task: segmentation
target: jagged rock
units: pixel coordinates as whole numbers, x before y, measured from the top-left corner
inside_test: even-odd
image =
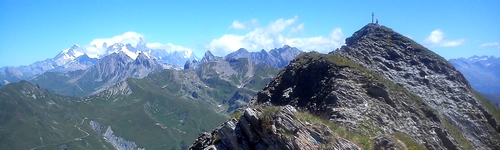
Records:
[[[333,132],[330,128],[323,124],[318,124],[308,123],[295,116],[298,112],[294,107],[287,105],[288,106],[272,108],[274,110],[260,110],[252,108],[247,108],[238,120],[233,119],[225,123],[215,130],[210,133],[203,133],[189,149],[278,149],[360,149],[357,145]]]
[[[66,73],[44,73],[30,81],[36,83],[41,86],[61,95],[74,96],[81,97],[95,94],[108,89],[114,85],[129,78],[143,78],[151,74],[162,71],[163,69],[162,65],[146,56],[145,54],[139,53],[135,60],[131,58],[121,51],[107,56],[103,58],[96,64],[84,70],[71,71]],[[57,86],[53,84],[57,82]]]
[[[411,40],[383,26],[375,24],[368,24],[345,40],[347,45],[329,54],[309,53],[301,54],[282,70],[263,90],[258,92],[255,102],[251,103],[238,120],[234,129],[227,127],[227,123],[210,133],[212,137],[218,137],[223,140],[200,138],[192,145],[202,145],[208,141],[212,141],[215,148],[221,149],[361,149],[360,146],[366,149],[410,149],[414,148],[441,149],[500,149],[498,122],[476,98],[467,80],[444,59]],[[207,147],[191,147],[191,149],[199,149]]]
[[[184,66],[184,70],[195,70],[200,63],[200,62],[196,60],[188,61],[190,60],[186,61],[185,65]]]
[[[462,133],[473,145],[477,149],[500,149],[500,140],[497,138],[491,138],[484,135],[493,135],[498,136],[499,132],[491,129],[499,120],[491,121],[486,124],[487,116],[491,116],[477,100],[470,85],[463,75],[458,71],[446,60],[431,51],[416,43],[410,39],[383,26],[369,24],[353,34],[353,36],[346,39],[346,45],[331,53],[353,61],[365,68],[378,74],[392,82],[402,86],[407,90],[422,98],[426,105],[437,111],[438,115],[442,116],[445,120],[456,126]],[[441,140],[446,148],[456,149],[457,145],[449,135],[441,135],[440,131],[445,132],[449,132],[441,128],[435,130]]]
[[[282,47],[273,49],[268,52],[264,51],[266,50],[262,50],[259,52],[248,52],[246,49],[242,48],[236,51],[229,54],[224,58],[228,59],[232,59],[247,58],[256,63],[256,64],[260,63],[264,63],[273,66],[273,67],[282,68],[285,66],[292,60],[297,56],[303,52],[297,49],[298,48],[287,46],[289,45],[285,45]]]
[[[373,149],[384,150],[397,150],[404,149],[406,145],[401,145],[405,143],[403,143],[398,141],[394,136],[388,135],[383,135],[376,137]]]
[[[217,57],[216,57],[209,51],[207,51],[204,55],[204,56],[201,61],[203,63],[207,62],[212,61],[215,59],[217,59]]]

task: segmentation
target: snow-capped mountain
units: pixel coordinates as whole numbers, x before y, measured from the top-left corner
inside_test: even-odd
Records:
[[[482,93],[489,94],[500,94],[500,59],[493,56],[473,56],[469,58],[450,59],[449,62],[465,76],[470,83],[473,88],[478,91]]]
[[[47,59],[42,61],[38,61],[28,66],[10,67],[6,67],[0,68],[0,80],[6,80],[10,82],[14,82],[25,79],[28,79],[36,75],[38,75],[48,71],[55,72],[65,72],[77,70],[81,70],[89,67],[97,63],[98,59],[96,58],[91,58],[87,55],[79,50],[83,48],[78,45],[73,45],[72,47],[62,51],[57,55],[53,58]],[[15,71],[15,75],[13,74]]]
[[[197,59],[197,58],[190,49],[180,51],[170,50],[154,47],[156,48],[150,48],[146,46],[146,42],[141,39],[136,45],[128,43],[120,43],[108,44],[105,42],[98,46],[96,45],[81,46],[76,44],[69,48],[62,51],[53,58],[47,59],[42,61],[38,61],[28,66],[10,67],[4,67],[0,68],[0,81],[5,81],[5,83],[14,82],[25,79],[29,79],[34,76],[39,75],[45,72],[65,72],[85,69],[95,65],[98,61],[106,56],[113,54],[122,53],[126,54],[129,57],[134,60],[142,53],[147,57],[158,62],[159,64],[163,64],[164,68],[172,68],[170,67],[178,68],[182,67],[186,61],[191,61]]]
[[[70,48],[62,51],[54,58],[55,60],[53,61],[57,64],[55,65],[61,66],[70,62],[83,55],[85,55],[85,53],[75,50],[81,47],[79,45],[75,45]]]
[[[62,95],[75,96],[86,96],[95,92],[103,91],[117,83],[129,78],[143,78],[153,73],[162,71],[164,68],[161,64],[147,57],[146,55],[139,53],[135,60],[131,58],[124,52],[121,51],[117,53],[113,53],[102,58],[95,65],[83,70],[72,71],[65,73],[56,72],[54,73],[45,73],[36,77],[32,80],[30,82],[38,84],[40,87],[48,89]]]

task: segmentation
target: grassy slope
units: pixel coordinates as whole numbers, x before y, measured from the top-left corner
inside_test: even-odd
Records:
[[[71,102],[75,100],[74,98],[62,97],[37,88],[29,83],[22,81],[19,83],[13,83],[8,85],[0,90],[0,107],[1,111],[0,128],[0,149],[29,149],[45,145],[50,146],[73,142],[75,138],[83,137],[87,135],[74,126],[79,125],[83,117],[70,111],[76,108]],[[96,140],[87,140],[91,138],[87,138],[81,141],[93,145],[105,145],[110,146],[109,144],[99,142]],[[91,133],[90,137],[96,135]]]
[[[83,70],[77,70],[79,71],[69,72],[65,74],[57,72],[47,72],[30,81],[35,84],[39,84],[41,86],[48,89],[49,91],[63,95],[80,97],[88,95],[95,91],[96,88],[103,85],[103,82],[94,82],[90,75],[83,76],[84,78],[79,80],[76,82],[70,82],[71,79],[76,77],[83,73]]]
[[[150,149],[183,149],[191,144],[198,134],[204,131],[208,131],[219,125],[227,118],[218,114],[203,102],[191,99],[186,95],[187,87],[186,82],[190,82],[190,72],[184,71],[165,70],[143,79],[131,79],[127,80],[133,92],[130,96],[114,95],[98,95],[81,98],[73,98],[52,94],[47,91],[42,92],[52,97],[44,99],[38,98],[34,101],[25,97],[20,97],[23,93],[17,92],[21,87],[16,83],[10,84],[10,88],[2,88],[0,98],[1,105],[0,116],[0,142],[0,149],[28,149],[40,146],[45,146],[40,149],[56,149],[62,147],[73,149],[102,149],[113,148],[100,135],[91,129],[89,123],[92,119],[102,124],[104,128],[111,126],[116,136],[135,142],[140,146]],[[229,99],[237,92],[251,94],[263,88],[279,69],[260,64],[255,66],[256,70],[254,77],[247,78],[243,75],[235,76],[235,80],[246,80],[245,88],[239,89],[236,84],[222,79],[215,75],[210,78],[205,78],[201,82],[209,88],[199,87],[200,93],[209,97],[219,103]],[[73,75],[65,76],[59,73],[48,73],[36,80],[36,84],[59,87],[48,90],[82,96],[82,90],[67,82]],[[56,101],[60,108],[47,109],[42,106],[47,105],[47,101],[60,99],[64,101]],[[96,84],[78,83],[83,91],[92,91]],[[91,134],[80,140],[73,139],[87,135],[81,131],[77,127]],[[245,69],[241,65],[249,63],[243,61],[232,67]],[[53,119],[63,127],[52,129],[51,125],[54,126]],[[39,142],[39,134],[44,139],[44,143]],[[36,113],[31,110],[31,106],[41,106],[33,108]],[[73,118],[65,120],[65,115]],[[40,117],[40,113],[44,115],[49,117]],[[5,103],[15,103],[15,105],[7,104]],[[37,133],[37,136],[30,133]],[[41,122],[39,126],[36,122]],[[22,84],[30,84],[26,82]]]
[[[85,111],[88,116],[100,116],[93,119],[103,124],[111,126],[117,136],[134,141],[140,146],[144,146],[149,149],[166,149],[175,148],[180,149],[191,144],[200,132],[209,130],[217,126],[226,119],[219,115],[209,108],[205,107],[203,103],[188,99],[179,98],[178,92],[182,86],[167,76],[174,72],[167,70],[148,78],[140,79],[128,79],[133,93],[126,97],[121,97],[112,99],[102,98],[97,98],[94,107],[97,111]],[[164,88],[161,86],[169,84]],[[184,142],[184,146],[179,144]]]
[[[165,78],[164,80],[147,78],[147,79],[128,79],[133,91],[132,95],[112,98],[95,96],[80,99],[54,95],[44,90],[40,95],[48,94],[52,97],[32,99],[19,96],[24,94],[18,91],[22,85],[34,86],[26,82],[21,84],[13,83],[0,90],[1,105],[0,140],[0,149],[28,149],[48,144],[47,149],[55,148],[64,145],[73,149],[97,149],[105,147],[112,148],[109,144],[103,141],[102,137],[90,128],[89,121],[94,120],[106,126],[110,125],[114,131],[115,135],[134,142],[138,145],[150,149],[181,149],[190,145],[200,132],[210,130],[219,125],[226,119],[208,108],[202,103],[188,99],[179,98],[179,95],[175,95],[175,91],[182,86]],[[75,125],[92,134],[80,141],[75,141],[74,138],[85,136],[84,132],[78,130]],[[62,107],[47,109],[44,105],[51,100]],[[172,83],[167,88],[160,87],[168,82]],[[155,77],[168,76],[168,71]],[[44,143],[40,142],[39,135],[44,139]],[[80,123],[86,116],[87,118],[81,126]],[[53,121],[57,122],[61,127],[56,126]],[[53,125],[58,129],[52,129]]]

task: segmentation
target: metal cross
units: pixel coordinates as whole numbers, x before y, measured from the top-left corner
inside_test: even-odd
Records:
[[[372,12],[372,23],[374,23],[374,19],[373,21],[374,17],[374,12]]]

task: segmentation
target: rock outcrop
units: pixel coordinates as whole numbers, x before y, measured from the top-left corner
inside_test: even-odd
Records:
[[[494,117],[498,110],[486,109],[477,97],[464,77],[444,59],[411,40],[386,27],[375,24],[368,24],[346,40],[346,45],[329,54],[309,53],[301,54],[282,70],[263,90],[259,91],[256,99],[246,108],[241,116],[237,116],[210,133],[202,133],[190,149],[426,149],[500,149],[498,118]]]
[[[282,107],[269,107],[265,109],[261,109],[247,108],[238,120],[234,119],[224,123],[223,125],[210,133],[202,133],[191,149],[302,149],[306,148],[327,149],[362,149],[356,145],[342,137],[323,124],[313,123],[305,117],[297,117],[300,112],[290,105]]]
[[[499,140],[491,137],[490,135],[498,135],[500,131],[498,120],[493,119],[491,114],[479,103],[469,83],[462,74],[453,67],[448,61],[429,50],[416,43],[410,39],[399,34],[386,27],[370,24],[358,31],[351,37],[345,40],[347,45],[332,53],[335,55],[339,55],[355,62],[366,68],[399,85],[420,97],[428,106],[437,111],[439,115],[458,128],[462,135],[471,142],[476,149],[483,149],[494,145],[496,149],[500,149]]]

